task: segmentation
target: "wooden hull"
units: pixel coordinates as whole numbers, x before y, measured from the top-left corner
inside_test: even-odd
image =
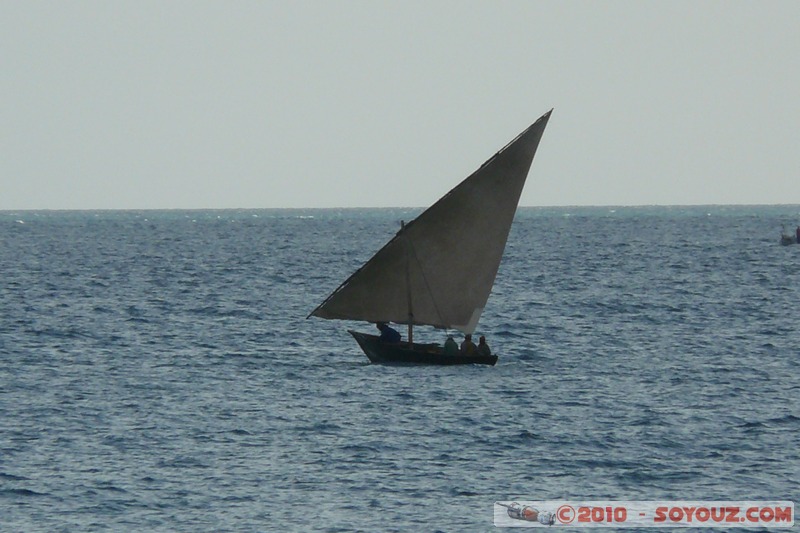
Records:
[[[391,364],[457,365],[462,364],[476,364],[495,365],[498,359],[496,355],[487,356],[478,354],[469,356],[463,355],[452,356],[444,354],[440,346],[433,344],[414,344],[413,349],[409,348],[408,343],[394,344],[381,343],[378,336],[361,333],[351,330],[347,331],[355,338],[359,345],[372,363]]]

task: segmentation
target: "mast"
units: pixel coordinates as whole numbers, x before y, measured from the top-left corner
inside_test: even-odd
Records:
[[[413,312],[412,295],[410,275],[410,255],[409,250],[410,246],[410,242],[405,231],[405,222],[401,220],[401,230],[405,245],[405,272],[406,290],[408,313],[408,338],[409,348],[413,350]]]

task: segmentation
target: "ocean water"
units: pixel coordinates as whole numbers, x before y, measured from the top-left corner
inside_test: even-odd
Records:
[[[779,246],[780,224],[792,230],[800,221],[800,206],[712,207],[522,208],[518,213],[492,295],[478,330],[501,357],[497,367],[371,366],[345,329],[372,329],[371,325],[307,319],[307,314],[420,210],[275,210],[99,212],[0,212],[0,531],[492,531],[495,500],[800,500],[800,246]],[[418,328],[418,340],[443,341],[443,332]]]

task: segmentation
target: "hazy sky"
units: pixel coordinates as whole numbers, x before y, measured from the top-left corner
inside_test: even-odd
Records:
[[[521,205],[756,204],[800,203],[800,1],[397,1],[69,1],[0,0],[0,209],[203,208],[425,206],[436,200],[547,110],[555,107],[523,195]]]

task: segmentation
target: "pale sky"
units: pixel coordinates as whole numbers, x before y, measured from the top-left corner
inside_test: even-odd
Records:
[[[520,205],[771,204],[800,203],[800,1],[395,1],[58,1],[0,0],[0,209],[109,209],[427,206],[439,198],[546,111],[554,107]]]

